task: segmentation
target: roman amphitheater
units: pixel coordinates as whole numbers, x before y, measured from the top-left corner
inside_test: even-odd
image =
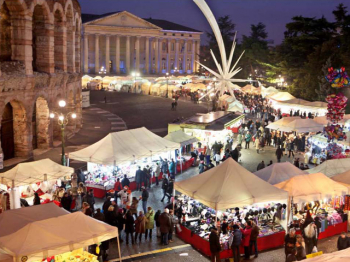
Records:
[[[81,126],[81,64],[80,53],[81,45],[80,41],[81,35],[81,10],[78,1],[74,0],[0,0],[0,70],[0,106],[1,128],[1,145],[5,160],[15,157],[31,157],[34,148],[44,149],[51,146],[55,138],[60,136],[60,129],[58,122],[49,118],[49,113],[58,109],[58,100],[64,99],[67,103],[67,110],[77,112],[77,119],[69,121],[68,127],[74,130]]]

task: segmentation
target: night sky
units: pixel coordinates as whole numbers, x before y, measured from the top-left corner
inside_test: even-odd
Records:
[[[268,38],[274,40],[276,45],[282,41],[285,28],[285,24],[289,22],[293,16],[300,15],[314,17],[320,17],[323,15],[328,19],[333,21],[333,17],[332,12],[339,3],[344,3],[349,7],[348,0],[206,0],[216,17],[226,15],[230,15],[232,20],[236,25],[236,29],[239,37],[243,34],[248,35],[250,31],[250,25],[262,22],[267,26]],[[83,13],[100,14],[115,11],[128,11],[142,18],[151,18],[163,19],[191,27],[198,30],[207,31],[211,30],[209,26],[200,10],[192,0],[80,0]],[[202,44],[205,44],[205,39]]]

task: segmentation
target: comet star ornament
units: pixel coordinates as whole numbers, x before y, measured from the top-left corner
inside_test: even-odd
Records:
[[[230,95],[234,97],[234,89],[240,88],[232,83],[234,82],[238,83],[241,82],[252,82],[252,80],[246,79],[233,79],[233,77],[243,69],[239,67],[235,68],[243,55],[245,51],[242,52],[242,53],[234,65],[230,68],[232,61],[236,45],[236,32],[235,34],[230,54],[228,60],[227,57],[226,52],[223,40],[220,29],[214,16],[212,12],[207,4],[204,0],[193,0],[203,13],[210,25],[212,29],[216,39],[219,48],[222,64],[222,65],[219,64],[212,50],[210,50],[212,56],[215,63],[217,67],[218,73],[197,61],[196,62],[208,71],[214,75],[217,79],[217,88],[215,88],[206,94],[208,95],[213,92],[220,92],[220,95],[223,95],[225,91],[229,91]]]

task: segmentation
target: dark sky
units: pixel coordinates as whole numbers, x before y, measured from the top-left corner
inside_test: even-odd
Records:
[[[349,7],[348,0],[206,0],[216,17],[226,15],[230,15],[232,20],[236,25],[236,29],[239,37],[243,34],[248,35],[250,31],[250,25],[260,22],[266,24],[269,38],[274,40],[277,44],[282,41],[285,28],[285,24],[289,22],[293,16],[300,15],[314,17],[321,17],[323,14],[328,20],[333,20],[332,12],[339,3],[344,3]],[[192,0],[80,0],[83,13],[100,14],[115,11],[128,11],[143,18],[150,18],[165,19],[170,21],[188,26],[199,30],[208,31],[210,28],[202,13]]]

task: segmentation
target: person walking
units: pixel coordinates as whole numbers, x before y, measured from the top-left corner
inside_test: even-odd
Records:
[[[220,241],[217,230],[216,228],[212,228],[209,237],[209,242],[211,254],[211,261],[214,262],[219,262],[221,261],[220,257],[220,253],[221,249]]]
[[[281,148],[280,147],[279,145],[278,148],[277,148],[275,153],[277,158],[277,161],[278,163],[281,162],[281,157],[283,156],[283,152]]]
[[[159,216],[158,220],[159,220],[161,236],[161,244],[166,245],[168,245],[168,235],[170,230],[171,224],[169,214],[169,209],[165,208],[163,213]]]
[[[160,227],[159,218],[160,214],[161,216],[161,212],[162,211],[158,210],[155,215],[154,218],[154,220],[156,224],[156,235],[157,237],[161,237]]]
[[[175,164],[174,159],[171,159],[171,161],[169,167],[169,171],[171,179],[174,179],[175,178],[176,166],[176,162]]]
[[[259,235],[259,228],[253,221],[252,223],[252,229],[250,237],[250,245],[249,243],[250,254],[252,254],[252,249],[254,246],[255,256],[253,257],[257,258],[258,256],[258,252],[257,239]]]
[[[162,161],[161,170],[163,174],[163,178],[167,176],[168,174],[168,162],[166,158]]]
[[[93,189],[90,189],[87,194],[87,195],[84,196],[83,201],[83,202],[87,202],[89,205],[92,211],[93,214],[94,210],[94,207],[95,201],[93,193]]]
[[[172,210],[169,210],[170,226],[168,237],[169,242],[171,243],[173,242],[173,238],[174,224],[174,210],[170,209]]]
[[[289,140],[287,144],[287,148],[289,153],[288,158],[290,158],[292,154],[293,158],[294,156],[294,142],[290,140]]]
[[[219,152],[216,152],[215,156],[214,156],[216,164],[217,167],[220,163],[221,157]]]
[[[294,228],[292,228],[288,231],[290,232],[285,236],[285,250],[286,260],[291,253],[292,255],[293,250],[295,250],[296,240],[295,232],[296,234],[296,232]]]
[[[163,202],[167,192],[169,184],[169,182],[166,176],[163,178],[162,186],[163,196],[163,198],[161,200],[161,202]]]
[[[122,231],[124,227],[125,221],[123,212],[125,211],[121,208],[118,211],[118,212],[116,216],[116,223],[118,230],[119,239],[121,243],[123,242],[122,237],[121,239],[122,233]]]
[[[155,215],[153,210],[152,207],[148,207],[148,210],[145,216],[146,218],[146,226],[145,238],[146,240],[149,235],[150,240],[151,238],[152,240],[152,231],[154,227],[154,219]]]
[[[125,218],[125,225],[126,243],[128,246],[129,242],[129,234],[131,237],[132,244],[134,244],[134,240],[133,236],[134,230],[134,225],[135,223],[134,218],[129,209],[126,213]]]
[[[167,190],[167,194],[166,194],[168,198],[168,203],[170,203],[170,200],[172,196],[174,187],[174,181],[172,178],[169,182],[169,184]]]
[[[142,207],[145,215],[147,211],[147,202],[149,197],[149,193],[146,189],[145,186],[143,186],[141,187],[142,193],[141,197],[140,195],[140,200],[142,200]]]
[[[245,256],[244,260],[249,260],[250,256],[250,252],[249,248],[251,232],[252,231],[251,222],[249,219],[245,224],[245,229],[241,228],[241,230],[243,237],[242,243],[244,248],[244,254],[245,252],[244,258]]]
[[[246,144],[245,145],[245,149],[249,149],[249,145],[252,138],[252,137],[249,131],[248,131],[246,135],[245,136],[245,140]]]
[[[137,238],[139,235],[139,242],[141,242],[142,236],[145,232],[146,222],[146,217],[144,215],[143,211],[139,211],[139,215],[136,220],[135,223],[135,243],[137,243]]]
[[[130,212],[133,216],[134,214],[136,219],[137,217],[137,212],[139,200],[135,197],[134,198],[133,196],[132,201],[129,211],[130,209]]]
[[[140,166],[138,166],[138,170],[136,172],[135,177],[136,187],[136,191],[139,191],[137,190],[141,191],[142,177],[142,171]]]
[[[257,151],[258,155],[259,154],[260,144],[260,139],[258,135],[257,135],[255,139],[255,147]]]
[[[110,205],[111,205],[111,198],[113,197],[109,196],[108,196],[103,204],[103,205],[102,209],[104,214],[106,214]]]
[[[160,185],[159,184],[159,176],[161,171],[158,161],[156,164],[156,168],[154,172],[154,174],[156,182],[156,186]]]
[[[233,258],[234,262],[239,262],[240,260],[240,247],[242,239],[242,233],[240,230],[238,225],[234,224],[233,226],[233,230],[230,237],[229,241],[231,249],[233,254]]]

